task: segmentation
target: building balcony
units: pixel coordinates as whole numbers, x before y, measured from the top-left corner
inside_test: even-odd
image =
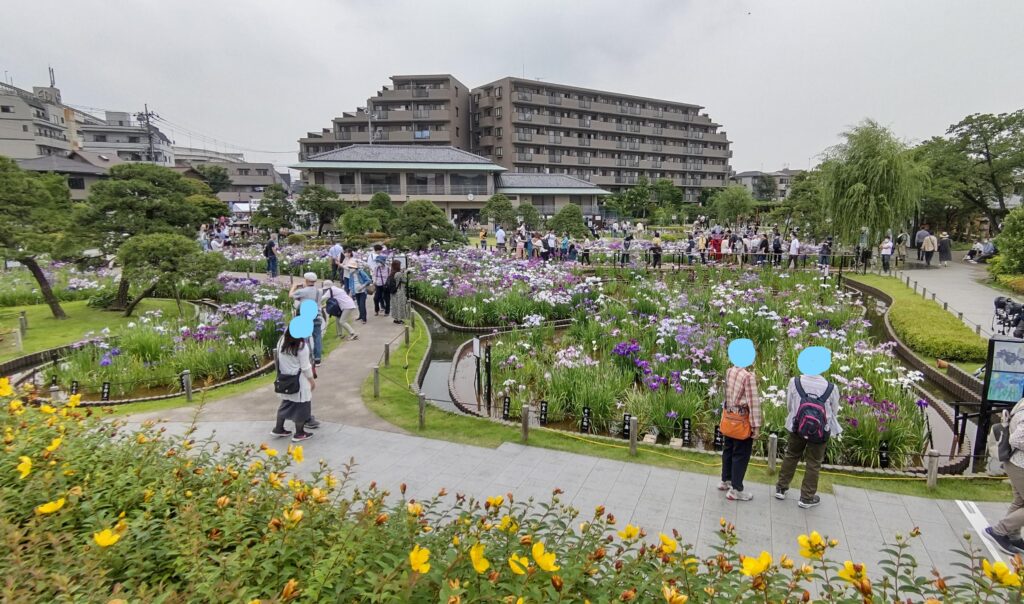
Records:
[[[548,144],[562,144],[563,138],[562,136],[550,136],[549,134],[548,139]]]
[[[726,186],[727,182],[725,179],[720,180],[716,179],[700,179],[700,186],[705,187],[722,187]]]
[[[561,155],[553,154],[549,154],[548,157],[548,163],[562,163],[562,157]]]
[[[336,193],[353,195],[358,192],[358,185],[353,184],[325,183],[320,185],[331,191]]]
[[[563,100],[561,96],[555,95],[547,95],[547,103],[550,105],[561,105]]]
[[[523,162],[533,162],[533,153],[516,153],[516,161]]]
[[[444,195],[448,194],[445,186],[436,184],[432,185],[427,185],[407,184],[405,194],[410,196],[417,195],[430,195],[434,196],[439,195]]]
[[[496,137],[492,135],[488,135],[486,136],[481,136],[478,141],[478,146],[488,148],[492,147],[496,145]]]
[[[464,184],[458,185],[454,184],[449,187],[450,195],[466,195],[470,194],[477,195],[484,195],[488,194],[488,186],[485,184]]]
[[[731,151],[724,149],[720,149],[704,148],[703,151],[705,156],[720,158],[724,158],[731,157]]]
[[[533,134],[526,132],[516,132],[516,140],[524,142],[533,141]]]
[[[401,184],[364,184],[361,185],[360,190],[361,194],[366,195],[371,195],[375,193],[382,192],[391,195],[397,195],[401,193]]]
[[[452,91],[447,88],[411,88],[405,87],[380,91],[376,97],[384,101],[410,101],[414,99],[447,99],[452,97]]]
[[[513,114],[512,122],[533,122],[533,115],[534,114],[530,113],[517,112]]]
[[[560,116],[549,115],[548,118],[548,123],[551,124],[556,125],[560,125],[562,122],[562,117]]]

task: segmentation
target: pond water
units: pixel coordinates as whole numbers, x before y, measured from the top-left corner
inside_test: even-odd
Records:
[[[448,387],[448,380],[453,358],[457,350],[463,343],[472,338],[473,334],[453,331],[448,329],[429,313],[421,313],[431,337],[431,346],[428,356],[428,365],[421,386],[421,390],[432,403],[441,408],[456,412],[462,412],[453,404]]]

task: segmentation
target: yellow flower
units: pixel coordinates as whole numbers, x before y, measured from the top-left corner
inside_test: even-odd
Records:
[[[275,457],[278,455],[278,451],[275,449],[271,448],[267,448],[265,451],[268,457]]]
[[[983,559],[982,564],[983,570],[986,576],[993,580],[998,582],[1005,586],[1012,587],[1021,587],[1021,580],[1019,576],[1011,571],[1005,563],[1000,561],[991,564],[987,559]]]
[[[9,396],[13,394],[13,389],[10,384],[9,378],[0,378],[0,396]]]
[[[337,478],[332,474],[327,474],[324,478],[326,486],[331,489],[335,488],[337,486],[338,482]]]
[[[663,584],[662,594],[667,604],[685,604],[688,600],[688,596],[684,594],[680,594],[676,589],[666,584]]]
[[[503,496],[499,496],[489,497],[486,500],[487,507],[492,507],[496,508],[501,506],[504,500]]]
[[[407,510],[410,515],[418,517],[422,515],[423,511],[422,505],[418,503],[414,502],[407,503]]]
[[[841,569],[836,573],[839,577],[859,588],[862,580],[866,578],[866,566],[862,564],[856,564],[851,561],[845,561],[842,569]]]
[[[47,414],[54,414],[57,409],[47,404],[44,404],[39,407],[40,412]]]
[[[93,539],[95,543],[101,547],[105,548],[115,544],[121,537],[121,535],[109,529],[103,529],[103,530],[93,534]]]
[[[302,519],[305,513],[300,509],[285,509],[282,513],[283,518],[294,524],[299,523]]]
[[[304,453],[303,448],[300,444],[296,446],[289,446],[288,452],[292,458],[296,463],[302,463],[304,459]]]
[[[526,556],[520,556],[516,554],[512,554],[508,562],[510,568],[516,575],[524,575],[530,567],[529,560]]]
[[[825,543],[821,536],[817,531],[813,531],[810,535],[802,535],[798,536],[798,543],[800,547],[800,555],[806,558],[813,559],[822,559],[825,548]]]
[[[629,541],[637,538],[639,534],[639,528],[631,524],[627,524],[625,528],[617,533],[623,541]]]
[[[517,533],[519,526],[510,516],[506,515],[502,517],[502,518],[499,524],[499,529],[505,532],[512,534]]]
[[[17,470],[20,474],[19,479],[23,479],[29,475],[32,469],[32,461],[29,457],[25,456],[19,456],[19,462],[16,467]]]
[[[546,572],[554,572],[561,568],[556,565],[556,555],[552,552],[545,552],[545,548],[543,542],[539,541],[533,545],[531,552],[534,559],[539,567]]]
[[[670,554],[675,552],[678,548],[678,544],[677,541],[668,536],[663,533],[659,533],[659,537],[661,544],[661,551],[666,554]]]
[[[426,574],[430,569],[429,559],[430,555],[429,549],[420,547],[419,545],[415,545],[409,555],[410,566],[415,573]]]
[[[483,543],[478,543],[470,548],[470,556],[473,566],[477,573],[482,574],[487,571],[490,566],[489,561],[484,556],[484,551],[485,547]]]
[[[794,566],[794,561],[790,558],[784,554],[780,558],[779,564],[783,568],[788,569],[792,569]]]
[[[23,401],[16,399],[9,402],[8,407],[9,411],[15,413],[20,412],[23,408]]]
[[[460,543],[460,540],[457,534],[452,539],[452,544],[457,547]]]
[[[743,557],[741,573],[750,577],[755,577],[764,573],[772,565],[772,557],[768,552],[763,551],[758,557]]]
[[[70,408],[74,408],[79,406],[81,400],[82,394],[74,394],[69,397],[66,407]]]
[[[65,498],[62,498],[40,505],[35,508],[35,513],[39,515],[44,515],[53,513],[59,511],[65,504]]]
[[[62,442],[62,437],[57,437],[52,440],[50,444],[45,449],[50,452],[54,452],[58,448],[59,448]]]

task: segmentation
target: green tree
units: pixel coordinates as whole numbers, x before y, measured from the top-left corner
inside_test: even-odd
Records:
[[[825,203],[837,236],[843,241],[854,242],[864,226],[868,228],[870,244],[875,244],[888,229],[896,231],[908,224],[917,210],[927,175],[927,168],[915,161],[906,144],[896,138],[891,131],[871,119],[842,134],[846,141],[828,151],[821,168]]]
[[[380,229],[387,233],[390,233],[390,225],[393,220],[397,218],[398,212],[389,195],[384,192],[378,192],[373,194],[369,203],[368,208],[377,218],[380,223]]]
[[[754,208],[754,201],[750,193],[745,187],[738,185],[733,185],[721,190],[712,197],[712,210],[717,216],[720,221],[726,224],[732,224],[741,218],[752,215]]]
[[[181,312],[180,287],[187,284],[200,284],[216,278],[226,265],[226,259],[220,254],[204,253],[197,242],[192,238],[170,233],[153,233],[137,235],[127,240],[119,249],[118,258],[126,277],[140,284],[143,288],[140,294],[132,300],[125,310],[125,316],[130,316],[139,303],[160,287],[171,290]]]
[[[646,177],[642,176],[638,179],[636,184],[625,191],[622,196],[622,202],[626,217],[631,217],[646,218],[656,206],[657,200],[654,193],[655,189]]]
[[[430,201],[421,199],[408,202],[399,209],[398,216],[392,224],[392,235],[398,248],[408,250],[425,250],[434,242],[445,244],[465,243],[465,239],[451,223],[443,211]]]
[[[484,206],[480,211],[480,220],[493,222],[496,226],[501,224],[507,228],[512,228],[516,223],[516,211],[507,196],[503,194],[496,194],[491,196]]]
[[[316,216],[317,226],[317,236],[321,235],[325,225],[329,225],[339,217],[345,211],[345,204],[336,193],[322,185],[312,184],[303,189],[296,201],[297,208]]]
[[[0,156],[0,253],[4,258],[17,261],[27,268],[33,276],[45,301],[56,319],[65,319],[66,315],[54,293],[48,280],[37,259],[41,255],[71,254],[78,245],[72,227],[72,205],[66,179],[62,176],[53,174],[39,174],[21,170],[14,161]]]
[[[516,209],[516,214],[525,226],[528,231],[534,231],[538,229],[542,226],[542,218],[535,206],[530,203],[521,203]]]
[[[232,184],[229,173],[224,167],[214,163],[204,163],[194,166],[194,170],[200,174],[202,181],[206,183],[214,194],[227,190]]]
[[[588,236],[591,234],[586,225],[581,208],[577,205],[573,203],[569,203],[561,208],[555,216],[550,220],[548,225],[551,230],[560,235],[567,232],[573,237],[579,238]]]
[[[994,226],[1000,217],[995,208],[986,203],[985,182],[971,177],[973,166],[967,156],[949,141],[940,137],[935,137],[918,145],[913,151],[915,159],[928,168],[930,177],[924,186],[920,208],[920,222],[942,230],[966,233],[973,219],[980,214],[986,215]]]
[[[256,228],[270,232],[276,232],[283,228],[291,228],[296,218],[296,210],[294,204],[289,200],[286,192],[282,186],[277,183],[266,188],[257,210],[252,217],[252,225]]]
[[[669,179],[659,179],[654,183],[653,187],[655,199],[658,207],[664,210],[669,215],[676,214],[677,216],[681,214],[683,209],[684,198],[682,189],[677,186]]]
[[[377,231],[381,229],[381,225],[376,211],[363,208],[357,208],[346,212],[342,217],[340,221],[340,225],[343,232],[347,237],[352,236],[362,236],[371,231]]]
[[[995,237],[995,242],[1000,255],[998,266],[1000,273],[1009,274],[1024,274],[1024,207],[1017,207],[1007,215],[1001,232]]]
[[[213,217],[229,214],[226,204],[210,196],[210,189],[205,183],[184,177],[171,169],[147,163],[126,163],[111,167],[107,178],[93,185],[86,201],[76,207],[75,221],[82,237],[89,240],[108,253],[114,254],[126,240],[136,235],[155,233],[173,233],[192,238],[202,223],[207,222]],[[123,310],[127,304],[130,282],[126,275],[122,274],[117,295],[110,306],[111,310]]]
[[[831,232],[831,224],[824,207],[824,199],[821,184],[821,175],[818,170],[798,173],[792,180],[789,195],[783,200],[768,215],[768,221],[800,226],[803,232],[817,238],[823,237]]]
[[[777,183],[775,178],[769,174],[760,174],[754,182],[754,196],[757,200],[766,201],[775,200],[777,196]]]

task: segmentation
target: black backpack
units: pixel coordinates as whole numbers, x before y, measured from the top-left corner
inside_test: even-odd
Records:
[[[385,281],[384,290],[390,295],[397,293],[398,289],[398,285],[393,273],[389,275]]]
[[[795,387],[800,398],[800,402],[793,423],[793,432],[812,444],[819,444],[827,442],[829,434],[826,409],[828,400],[834,388],[833,384],[828,383],[826,390],[819,396],[809,396],[803,388],[799,378],[795,378]]]
[[[331,294],[325,305],[325,310],[328,315],[334,317],[340,317],[342,313],[342,310],[338,301],[333,294],[333,289],[329,288],[326,290]]]
[[[263,251],[263,255],[267,258],[272,257],[273,253],[273,242],[268,242],[265,246]]]

